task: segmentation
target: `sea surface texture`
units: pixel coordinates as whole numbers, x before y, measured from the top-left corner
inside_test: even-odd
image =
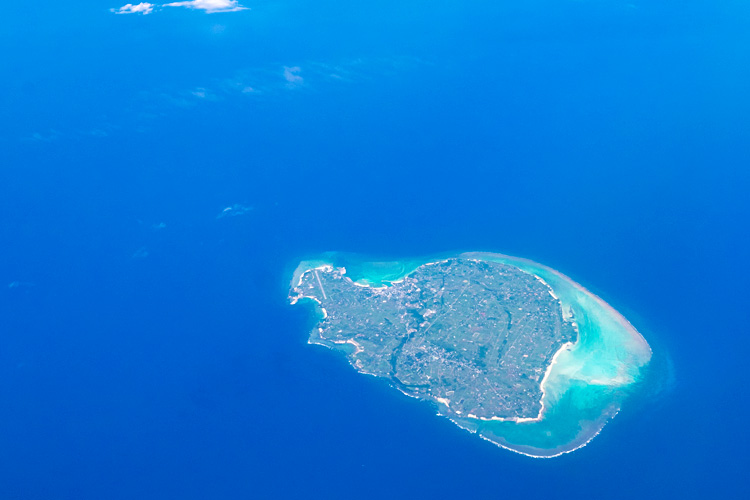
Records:
[[[747,477],[750,399],[745,385],[750,347],[750,271],[750,3],[746,0],[208,0],[158,3],[153,0],[2,1],[0,28],[0,500],[407,499],[750,499]],[[352,276],[371,276],[370,285],[397,279],[424,263],[423,256],[456,256],[467,250],[525,257],[507,262],[541,277],[575,312],[583,335],[550,374],[547,419],[522,426],[513,421],[451,422],[439,404],[406,397],[381,378],[359,374],[341,352],[308,344],[315,307],[289,304],[289,280],[300,261],[335,259]],[[497,443],[530,455],[555,454],[583,441],[606,420],[603,430],[585,446],[551,459],[535,459],[503,449]],[[630,326],[648,340],[650,355],[629,331]]]

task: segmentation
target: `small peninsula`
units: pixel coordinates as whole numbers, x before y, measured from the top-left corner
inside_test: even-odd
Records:
[[[551,457],[577,449],[589,442],[618,410],[626,391],[622,389],[635,383],[650,358],[650,348],[634,328],[606,303],[556,271],[533,262],[497,254],[468,253],[450,257],[405,263],[356,262],[350,272],[335,253],[326,259],[302,262],[295,271],[289,297],[292,304],[305,300],[315,303],[319,318],[308,341],[341,351],[357,371],[382,378],[406,395],[434,403],[440,413],[458,425],[504,448],[533,457]]]

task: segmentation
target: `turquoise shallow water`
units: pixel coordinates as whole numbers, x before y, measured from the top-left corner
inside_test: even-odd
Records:
[[[462,253],[460,257],[481,260],[489,260],[514,266],[538,277],[548,284],[561,302],[564,316],[572,316],[578,327],[578,338],[574,345],[566,345],[557,353],[542,382],[542,414],[526,421],[483,420],[471,418],[455,419],[456,424],[498,445],[516,452],[535,457],[551,457],[572,451],[585,445],[598,434],[609,420],[617,414],[626,398],[636,390],[643,379],[652,354],[647,342],[623,316],[601,299],[559,272],[533,261],[495,253]],[[388,261],[374,261],[348,254],[329,253],[316,260],[303,261],[294,273],[293,284],[304,270],[327,264],[346,268],[348,277],[355,281],[373,286],[385,286],[404,277],[422,264],[450,257],[445,255],[437,257]]]
[[[750,168],[750,3],[746,0],[356,2],[295,0],[239,2],[250,9],[226,14],[165,7],[147,15],[116,15],[109,11],[127,2],[85,0],[80,2],[4,2],[4,51],[0,186],[0,390],[2,434],[0,498],[97,500],[243,498],[410,498],[634,499],[657,496],[692,500],[750,498],[747,468],[749,398],[744,386],[750,349],[747,258],[750,253]],[[535,460],[505,451],[434,415],[437,407],[404,397],[381,380],[359,376],[339,353],[306,344],[313,307],[286,304],[288,279],[301,257],[330,249],[353,250],[388,260],[458,249],[498,249],[551,265],[604,298],[643,332],[654,352],[638,383],[623,388],[622,410],[587,447],[553,460]],[[255,208],[241,216],[216,216],[235,205]]]

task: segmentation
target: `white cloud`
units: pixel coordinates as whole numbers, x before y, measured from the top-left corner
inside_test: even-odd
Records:
[[[198,10],[202,10],[208,13],[234,12],[248,9],[239,4],[239,0],[187,0],[158,5],[145,2],[134,4],[129,3],[119,8],[109,9],[116,14],[150,14],[155,8],[162,7],[183,7]]]
[[[302,85],[304,81],[303,77],[299,75],[302,69],[298,66],[291,67],[285,66],[284,69],[284,77],[290,87],[293,86]]]
[[[203,87],[199,87],[189,92],[191,95],[196,98],[211,101],[216,101],[220,99],[217,95],[210,90]]]
[[[43,133],[35,132],[29,137],[23,139],[25,140],[37,142],[50,142],[55,141],[61,138],[61,134],[58,130],[50,129],[47,133]]]
[[[196,97],[200,98],[204,98],[208,95],[206,89],[204,88],[199,88],[197,89],[192,91],[191,94]]]
[[[118,9],[111,9],[111,11],[117,14],[132,14],[137,13],[144,14],[148,14],[152,12],[154,7],[154,4],[143,2],[135,5],[130,3],[123,6]]]
[[[183,1],[164,4],[165,7],[185,7],[198,10],[203,10],[208,13],[227,12],[233,12],[248,9],[239,4],[238,0],[191,0],[189,1]]]

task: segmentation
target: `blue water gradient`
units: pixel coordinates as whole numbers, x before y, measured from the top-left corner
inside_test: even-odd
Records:
[[[0,85],[0,498],[19,499],[381,498],[386,497],[746,498],[747,396],[743,386],[748,349],[747,257],[750,253],[747,159],[750,155],[750,7],[745,1],[660,1],[404,2],[260,1],[247,11],[217,15],[177,8],[144,16],[117,16],[107,10],[118,4],[89,0],[72,3],[46,1],[5,6],[0,28],[4,51]],[[333,249],[383,256],[424,255],[468,248],[525,256],[564,272],[615,307],[648,339],[665,380],[627,408],[586,448],[552,461],[534,461],[479,441],[373,378],[357,376],[336,353],[306,345],[310,316],[286,304],[288,277],[297,261]],[[217,218],[226,206],[253,207],[242,216]],[[287,81],[284,68],[296,69],[303,82]]]

